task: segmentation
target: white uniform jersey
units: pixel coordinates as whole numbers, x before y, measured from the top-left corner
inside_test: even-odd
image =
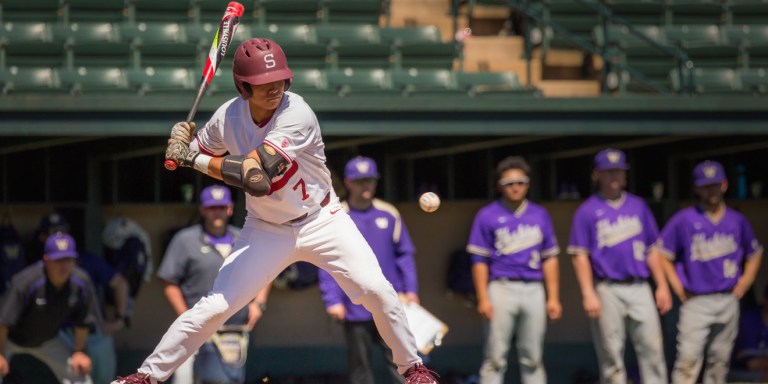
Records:
[[[255,218],[273,223],[284,223],[306,214],[319,210],[321,203],[330,192],[331,202],[335,202],[337,198],[332,188],[330,173],[325,164],[324,144],[322,140],[319,124],[314,113],[301,96],[287,91],[271,119],[261,127],[253,121],[247,100],[237,97],[223,104],[197,133],[196,140],[201,152],[214,156],[222,156],[228,152],[232,155],[246,155],[264,143],[289,161],[289,167],[282,175],[273,179],[271,189],[267,196],[255,197],[245,193],[248,220]]]

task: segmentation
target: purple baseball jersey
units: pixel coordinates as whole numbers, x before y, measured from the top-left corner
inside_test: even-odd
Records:
[[[641,198],[625,191],[623,195],[617,202],[611,202],[596,194],[588,198],[577,210],[574,215],[567,252],[573,255],[584,253],[589,256],[595,280],[617,280],[644,279],[650,276],[646,261],[647,251],[658,237],[658,226],[648,206]]]
[[[693,294],[706,294],[729,291],[734,287],[742,272],[741,268],[744,260],[752,257],[762,251],[762,246],[755,237],[750,225],[743,215],[727,207],[722,217],[716,222],[704,211],[698,207],[688,207],[675,214],[665,226],[656,244],[667,258],[675,262],[677,271],[684,288]]]
[[[516,280],[539,281],[543,279],[541,264],[544,259],[556,256],[560,251],[549,214],[542,206],[525,200],[517,210],[511,211],[499,199],[480,209],[475,217],[466,249],[472,256],[472,263],[485,263],[489,265],[489,281],[505,278]]]
[[[350,209],[346,203],[344,205],[352,219],[374,252],[384,275],[398,293],[418,293],[418,287],[415,262],[414,257],[415,247],[397,209],[390,204],[375,198],[371,207],[364,211]],[[321,269],[318,271],[319,285],[326,307],[341,303],[345,304],[346,312],[346,321],[367,321],[372,320],[371,314],[361,305],[353,304],[329,273]]]

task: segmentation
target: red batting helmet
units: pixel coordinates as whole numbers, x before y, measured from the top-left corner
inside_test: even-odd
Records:
[[[235,84],[241,96],[246,99],[251,96],[251,88],[245,83],[257,85],[265,84],[281,80],[286,80],[286,90],[290,85],[290,80],[293,76],[293,73],[288,66],[285,54],[280,46],[272,40],[265,38],[251,38],[240,45],[237,49],[234,56],[233,73]]]

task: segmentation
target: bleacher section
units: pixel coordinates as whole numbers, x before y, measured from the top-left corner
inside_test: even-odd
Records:
[[[768,0],[527,0],[543,19],[530,22],[532,50],[529,58],[525,53],[525,37],[497,30],[514,19],[515,0],[249,0],[233,45],[253,36],[269,37],[281,43],[297,73],[296,90],[333,95],[364,94],[398,94],[406,96],[435,93],[467,96],[520,94],[570,97],[600,95],[602,84],[615,95],[655,92],[648,82],[679,92],[764,95],[768,87],[764,74],[768,65]],[[27,92],[57,92],[77,94],[96,92],[134,92],[138,95],[187,90],[194,85],[227,0],[0,0],[0,87],[6,95]],[[230,90],[231,55],[224,63],[210,92]],[[557,31],[562,26],[574,37],[593,46],[597,54],[589,55],[574,47],[573,41]],[[608,21],[593,9],[598,5],[631,24]],[[485,88],[467,84],[468,79],[483,79]],[[468,26],[477,29],[478,34],[463,33]],[[606,77],[599,76],[605,65]]]

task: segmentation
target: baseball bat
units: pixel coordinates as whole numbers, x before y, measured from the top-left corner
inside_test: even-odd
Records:
[[[211,82],[231,43],[237,27],[244,12],[244,6],[238,2],[232,1],[228,5],[215,36],[206,61],[200,81],[199,87],[191,108],[186,119],[187,122],[192,122],[202,98]],[[176,169],[177,165],[173,160],[167,159],[164,164],[165,168],[171,171]]]

